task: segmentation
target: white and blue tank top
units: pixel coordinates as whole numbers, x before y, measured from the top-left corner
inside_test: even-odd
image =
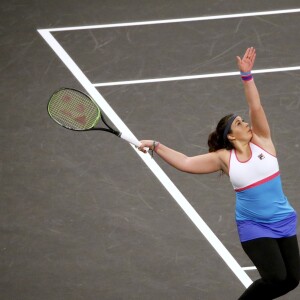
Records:
[[[288,201],[283,191],[278,162],[277,158],[254,143],[249,143],[251,155],[247,161],[241,162],[238,158],[235,150],[231,150],[230,155],[229,174],[230,180],[236,193],[236,220],[241,241],[245,241],[251,239],[261,237],[281,237],[290,236],[295,234],[296,215],[294,210]]]

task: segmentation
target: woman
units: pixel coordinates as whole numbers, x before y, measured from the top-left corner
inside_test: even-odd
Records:
[[[242,247],[259,271],[261,278],[255,281],[243,294],[239,299],[274,299],[283,295],[296,288],[300,279],[300,264],[298,244],[296,233],[297,215],[289,203],[282,190],[280,175],[275,148],[271,138],[270,128],[265,113],[261,104],[259,95],[251,73],[255,61],[256,53],[254,48],[248,48],[243,58],[237,57],[237,63],[240,71],[250,115],[251,127],[240,116],[233,114],[228,115],[221,119],[214,132],[210,134],[208,141],[209,153],[192,157],[188,157],[183,154],[169,148],[158,142],[150,140],[143,140],[139,149],[144,152],[146,147],[155,152],[170,165],[181,171],[199,174],[205,174],[220,171],[228,175],[236,193],[236,219],[238,231]]]

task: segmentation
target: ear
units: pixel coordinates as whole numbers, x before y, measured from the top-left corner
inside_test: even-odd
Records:
[[[232,142],[237,139],[233,136],[234,135],[228,134],[227,137],[230,142]]]

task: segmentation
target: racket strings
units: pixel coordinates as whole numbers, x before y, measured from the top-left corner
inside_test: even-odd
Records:
[[[77,130],[86,130],[91,128],[95,126],[99,119],[100,115],[100,110],[92,100],[87,96],[75,90],[66,90],[64,89],[59,91],[54,94],[49,102],[48,109],[50,115],[60,124],[70,129]]]

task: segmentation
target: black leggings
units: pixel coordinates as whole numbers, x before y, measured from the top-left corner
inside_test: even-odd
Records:
[[[261,299],[265,300],[277,298],[296,288],[300,280],[300,262],[297,236],[292,236],[294,237],[276,239],[270,238],[260,238],[252,240],[246,242],[242,242],[242,246],[244,250],[256,267],[261,276],[261,278],[252,283],[239,299],[240,300],[247,300],[245,299],[257,300]]]

